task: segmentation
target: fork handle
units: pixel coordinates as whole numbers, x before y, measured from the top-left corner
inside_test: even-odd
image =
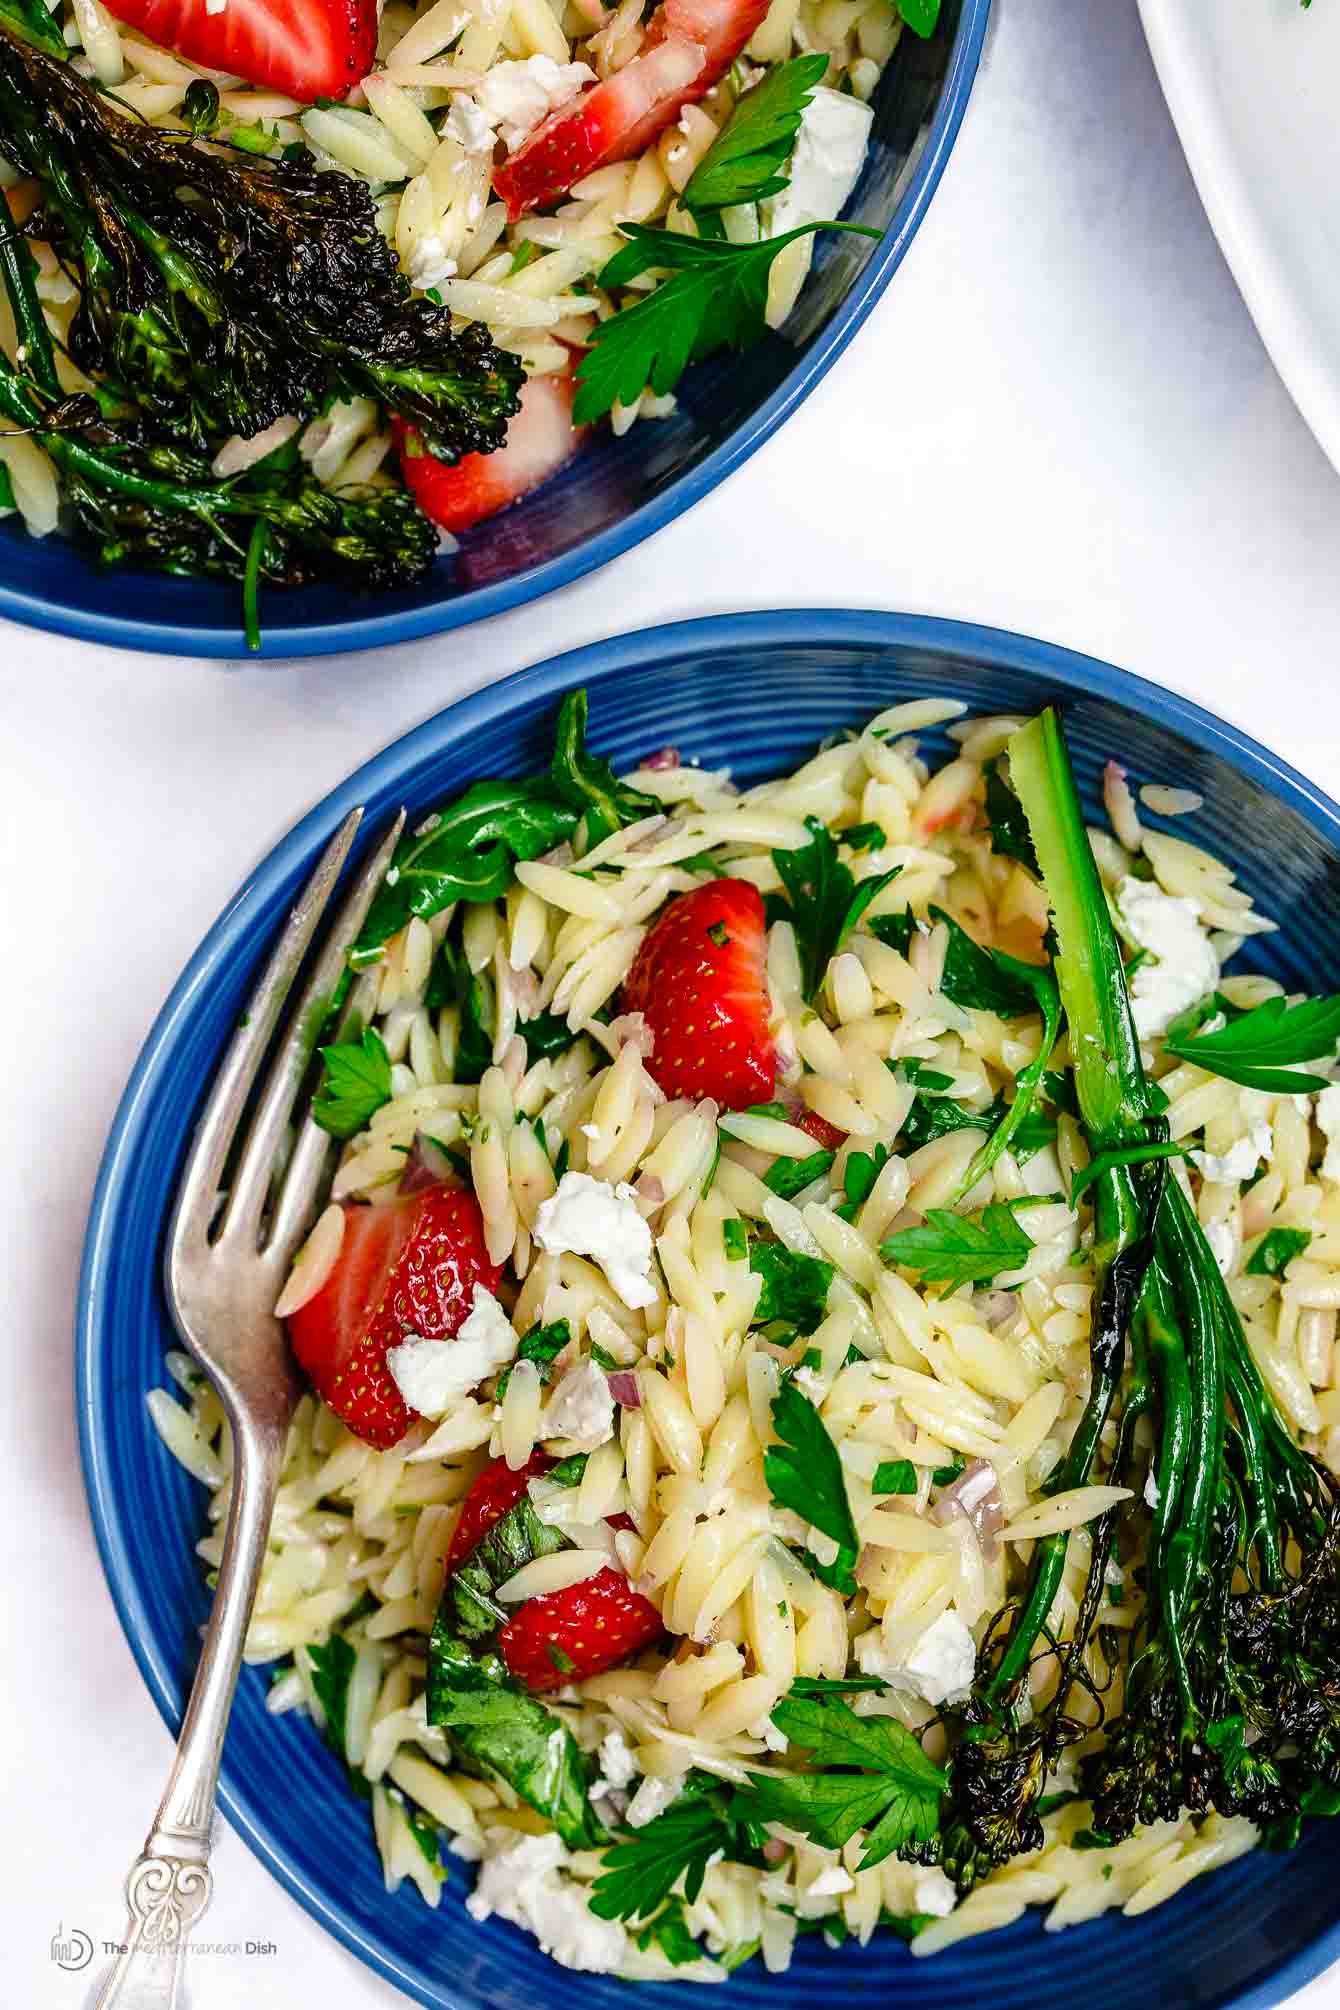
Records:
[[[182,1975],[186,1944],[211,1895],[210,1855],[217,1784],[222,1748],[261,1570],[281,1468],[285,1435],[281,1420],[262,1425],[231,1415],[234,1452],[233,1482],[216,1593],[166,1790],[146,1842],[125,1883],[129,1917],[121,1951],[95,2002],[99,2010],[175,2010]]]

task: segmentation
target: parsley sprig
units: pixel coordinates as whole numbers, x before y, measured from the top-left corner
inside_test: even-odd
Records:
[[[714,212],[728,206],[753,203],[782,192],[789,185],[786,169],[806,107],[829,65],[826,55],[812,53],[777,66],[740,97],[730,117],[693,172],[681,195],[682,205],[695,213]]]
[[[815,1770],[809,1773],[751,1774],[749,1804],[754,1818],[796,1829],[825,1848],[842,1848],[860,1828],[868,1831],[859,1868],[866,1869],[898,1852],[917,1856],[936,1837],[940,1798],[947,1784],[947,1773],[925,1754],[916,1735],[894,1719],[882,1716],[863,1718],[838,1697],[799,1697],[792,1693],[773,1710],[772,1720],[794,1746],[809,1751]]]
[[[849,867],[840,859],[833,835],[815,817],[805,819],[810,841],[796,849],[772,851],[772,859],[785,890],[785,899],[775,895],[769,903],[768,919],[787,918],[794,927],[802,974],[802,989],[807,1002],[819,990],[830,962],[877,896],[899,875],[899,866],[857,882]]]
[[[792,1380],[782,1384],[772,1403],[772,1418],[780,1443],[767,1448],[764,1457],[765,1478],[775,1503],[796,1513],[838,1545],[834,1563],[825,1566],[810,1554],[806,1560],[816,1576],[847,1597],[855,1592],[854,1568],[860,1545],[837,1449],[818,1412]]]
[[[324,1066],[322,1078],[311,1108],[315,1123],[336,1138],[350,1138],[364,1129],[375,1112],[391,1099],[391,1066],[385,1045],[377,1031],[368,1027],[358,1040],[325,1046],[319,1050]]]
[[[679,1887],[689,1905],[698,1898],[708,1866],[719,1850],[734,1861],[744,1852],[756,1850],[762,1839],[735,1810],[731,1798],[710,1775],[690,1772],[679,1798],[650,1822],[620,1840],[603,1858],[604,1869],[591,1888],[590,1909],[604,1919],[642,1920],[652,1918]]]
[[[1165,1042],[1165,1051],[1235,1083],[1270,1093],[1311,1093],[1328,1087],[1327,1077],[1297,1071],[1297,1063],[1333,1058],[1340,1040],[1340,994],[1286,1004],[1284,997],[1275,997],[1214,1031],[1191,1036],[1171,1030]]]
[[[900,1231],[887,1238],[880,1247],[885,1262],[918,1271],[925,1280],[944,1283],[949,1291],[965,1283],[986,1283],[1005,1272],[1021,1268],[1034,1244],[1017,1219],[1012,1203],[992,1202],[978,1214],[960,1215],[944,1209],[928,1209],[925,1226]]]

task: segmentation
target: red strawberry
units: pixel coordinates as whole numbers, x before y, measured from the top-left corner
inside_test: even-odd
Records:
[[[821,1149],[836,1152],[846,1140],[847,1134],[808,1108],[794,1119],[797,1127],[814,1139]]]
[[[554,1462],[543,1450],[536,1450],[524,1466],[513,1471],[503,1458],[495,1459],[484,1469],[468,1491],[447,1553],[446,1567],[448,1574],[465,1559],[494,1525],[506,1515],[526,1491],[529,1479],[544,1474]]]
[[[572,425],[573,380],[565,377],[546,376],[529,379],[522,390],[520,409],[509,423],[505,445],[489,455],[470,453],[451,466],[425,452],[414,429],[399,419],[392,422],[403,476],[422,512],[447,531],[458,532],[510,506],[544,481],[570,458],[582,440],[583,430]]]
[[[497,1644],[510,1674],[532,1692],[543,1692],[599,1674],[636,1654],[663,1633],[663,1621],[653,1605],[634,1589],[622,1572],[608,1566],[578,1584],[527,1601],[500,1631]]]
[[[386,1364],[387,1351],[411,1332],[425,1338],[452,1338],[472,1308],[475,1285],[494,1290],[502,1272],[487,1257],[480,1208],[472,1192],[445,1184],[376,1206],[345,1205],[345,1229],[339,1260],[323,1288],[286,1321],[291,1345],[319,1395],[359,1437],[383,1450],[400,1441],[412,1417]]]
[[[756,888],[746,881],[723,877],[672,900],[644,939],[622,991],[622,1010],[642,1012],[656,1039],[650,1069],[667,1097],[713,1098],[725,1109],[737,1110],[771,1098],[777,1061],[768,1029],[770,1007],[765,968],[765,924],[762,900]]]
[[[511,221],[555,201],[596,168],[636,156],[688,106],[705,96],[743,49],[767,13],[769,0],[663,0],[649,23],[639,53],[612,76],[553,112],[494,175],[494,188],[507,204]]]
[[[304,101],[343,96],[373,68],[380,15],[376,0],[229,0],[212,12],[207,0],[111,0],[110,9],[117,19],[203,68],[224,72]]]

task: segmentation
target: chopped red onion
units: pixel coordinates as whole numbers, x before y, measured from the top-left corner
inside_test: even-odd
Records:
[[[424,1133],[418,1132],[415,1137],[400,1177],[397,1190],[401,1196],[418,1193],[440,1184],[452,1175],[451,1163],[442,1147]]]
[[[770,1838],[764,1842],[761,1852],[768,1863],[775,1864],[781,1862],[786,1856],[790,1846],[779,1838]]]
[[[640,1392],[636,1373],[630,1370],[617,1370],[607,1374],[607,1382],[614,1401],[621,1407],[640,1410],[641,1404]]]
[[[654,772],[674,770],[680,766],[680,758],[677,748],[668,745],[642,759],[638,765],[643,771]]]
[[[998,1535],[1007,1518],[994,1465],[984,1459],[976,1459],[969,1464],[957,1480],[940,1492],[930,1511],[931,1521],[945,1526],[956,1516],[962,1516],[972,1525],[987,1560],[993,1560],[999,1549]]]
[[[635,1044],[645,1060],[650,1057],[654,1049],[654,1033],[641,1012],[621,1014],[607,1024],[598,1020],[586,1021],[581,1029],[598,1042],[615,1060],[626,1044]]]
[[[982,1318],[989,1329],[993,1331],[1008,1322],[1018,1310],[1018,1294],[1003,1290],[985,1290],[973,1293],[972,1302],[973,1308]]]
[[[567,868],[574,863],[575,853],[571,844],[565,841],[539,856],[536,862],[560,868]]]

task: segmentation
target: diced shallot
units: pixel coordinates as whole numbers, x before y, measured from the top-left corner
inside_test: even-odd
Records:
[[[998,1535],[1006,1520],[1005,1510],[994,1465],[984,1459],[976,1459],[968,1465],[958,1479],[940,1492],[930,1511],[930,1519],[943,1527],[960,1515],[972,1525],[987,1560],[993,1560],[999,1549]]]
[[[640,1409],[641,1399],[637,1376],[633,1371],[620,1370],[608,1374],[607,1379],[610,1392],[616,1404],[623,1408]]]
[[[677,769],[680,765],[680,758],[676,747],[666,746],[643,758],[638,765],[645,772],[661,772]]]
[[[438,1185],[451,1176],[452,1169],[450,1161],[441,1146],[423,1132],[417,1132],[407,1157],[398,1184],[398,1193],[402,1196],[413,1194]]]

